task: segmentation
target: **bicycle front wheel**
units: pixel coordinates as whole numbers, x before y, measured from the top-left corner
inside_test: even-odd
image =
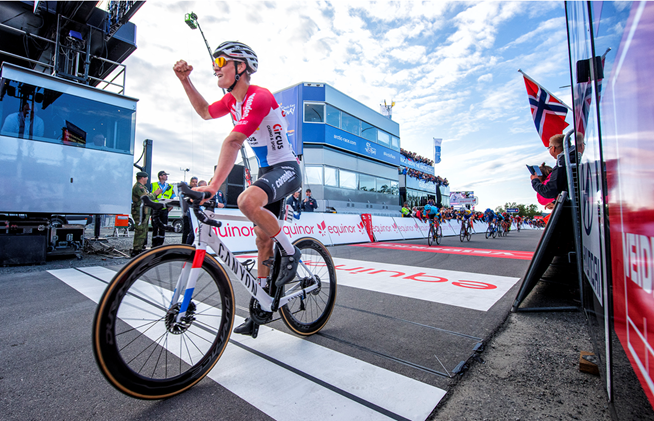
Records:
[[[431,226],[429,231],[427,239],[428,239],[428,245],[431,246],[433,242],[435,235],[434,228],[435,227]]]
[[[488,228],[487,229],[485,233],[485,238],[488,239],[491,235],[492,237],[492,231],[490,227]]]
[[[463,242],[466,237],[467,234],[465,228],[462,227],[460,231],[460,241]]]
[[[138,256],[117,273],[105,291],[97,308],[93,325],[93,349],[97,363],[102,373],[112,385],[125,394],[139,399],[162,399],[181,393],[200,381],[214,366],[222,354],[228,342],[234,319],[234,293],[224,269],[208,254],[204,259],[186,315],[177,322],[176,317],[180,310],[183,290],[179,300],[172,302],[173,295],[178,279],[188,274],[183,267],[190,267],[196,252],[192,246],[171,245],[157,248]]]
[[[315,334],[325,326],[331,316],[335,303],[337,288],[336,271],[330,253],[322,243],[312,238],[301,238],[293,244],[302,251],[301,261],[306,267],[300,264],[295,279],[284,285],[284,295],[315,284],[314,276],[319,283],[319,287],[306,295],[306,297],[293,300],[280,308],[280,314],[284,322],[294,333],[304,336]]]

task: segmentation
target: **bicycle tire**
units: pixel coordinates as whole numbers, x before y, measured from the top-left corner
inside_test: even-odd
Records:
[[[427,239],[428,239],[428,245],[431,246],[433,242],[434,238],[434,228],[435,227],[431,226],[430,227]]]
[[[488,239],[491,235],[492,237],[492,232],[490,227],[488,227],[485,233],[485,238]]]
[[[205,256],[187,315],[192,316],[181,327],[172,322],[178,302],[171,307],[170,303],[177,279],[184,264],[192,264],[196,248],[185,245],[170,245],[156,248],[140,255],[131,261],[114,276],[99,302],[93,324],[93,349],[96,361],[102,373],[112,386],[129,396],[141,399],[163,399],[182,393],[200,381],[215,365],[221,356],[229,340],[234,320],[234,293],[229,278],[220,264],[210,255]]]
[[[439,245],[441,241],[442,237],[442,226],[439,225],[436,229],[436,236],[435,241],[437,245]]]
[[[498,237],[497,236],[498,232],[495,228],[492,232],[493,239],[494,238]]]
[[[472,234],[471,233],[469,230],[467,233],[467,241],[469,242],[471,239]]]
[[[313,335],[322,329],[330,319],[335,303],[337,288],[336,270],[330,253],[322,243],[315,239],[306,237],[299,239],[293,243],[302,251],[301,261],[312,269],[312,274],[318,276],[320,283],[320,288],[307,294],[305,298],[293,300],[280,308],[280,314],[287,327],[297,334],[303,336]],[[298,269],[298,274],[294,280],[284,285],[285,293],[299,287],[307,287],[313,283],[305,269],[300,265]]]
[[[466,229],[462,227],[460,231],[460,241],[463,242],[467,235]]]

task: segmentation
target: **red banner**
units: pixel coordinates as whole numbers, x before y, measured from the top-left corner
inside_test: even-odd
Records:
[[[372,216],[371,214],[361,214],[361,218],[363,223],[364,223],[365,227],[371,242],[375,242],[373,231]]]

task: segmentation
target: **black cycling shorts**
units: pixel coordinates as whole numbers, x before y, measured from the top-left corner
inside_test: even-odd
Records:
[[[264,207],[278,217],[281,212],[283,199],[297,191],[301,188],[302,182],[301,171],[299,165],[296,161],[286,161],[267,167],[260,168],[257,181],[252,184],[265,191],[268,197],[268,204]]]

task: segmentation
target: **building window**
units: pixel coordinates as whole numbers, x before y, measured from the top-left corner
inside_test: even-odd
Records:
[[[361,131],[361,137],[362,137],[373,142],[377,142],[377,128],[363,121],[361,123],[362,128]]]
[[[377,181],[377,191],[381,193],[388,194],[392,194],[391,191],[391,185],[392,181],[387,179],[381,178],[377,178],[376,183]]]
[[[324,169],[324,184],[327,186],[331,186],[338,187],[338,172],[336,168],[325,166]]]
[[[355,135],[359,136],[361,135],[360,130],[360,120],[348,114],[343,112],[342,114],[341,127],[344,130]]]
[[[377,139],[378,143],[382,145],[390,148],[391,144],[391,136],[387,133],[381,130],[377,130]]]
[[[330,105],[326,105],[326,123],[335,127],[339,128],[341,127],[340,123],[341,119],[341,111],[337,109]]]
[[[133,153],[136,110],[125,108],[34,85],[3,78],[2,91],[0,98],[0,135],[59,144],[126,154]]]
[[[376,184],[375,177],[369,175],[361,174],[359,176],[359,190],[372,192],[376,192]]]
[[[400,139],[394,136],[392,136],[391,139],[392,143],[391,144],[391,148],[398,151],[400,150]]]
[[[318,103],[305,103],[304,110],[304,122],[324,123],[325,109],[325,105]]]
[[[357,189],[357,174],[353,172],[346,171],[341,169],[339,172],[339,179],[341,188],[353,189]]]
[[[305,175],[306,183],[310,185],[323,185],[323,175],[322,166],[305,166]]]
[[[399,195],[399,182],[395,181],[391,181],[391,190],[390,194],[395,195]]]

